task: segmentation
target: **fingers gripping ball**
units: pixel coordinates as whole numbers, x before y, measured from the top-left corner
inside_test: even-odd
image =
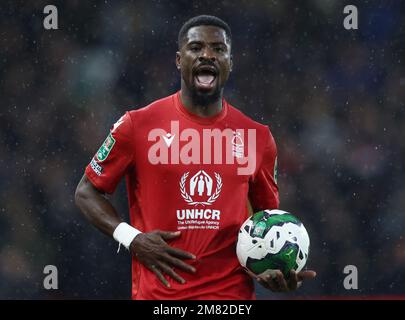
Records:
[[[308,234],[303,224],[293,214],[280,210],[264,210],[255,213],[248,219],[244,223],[240,228],[237,245],[237,255],[241,265],[256,274],[262,273],[268,269],[277,269],[281,270],[287,279],[292,268],[298,272],[302,270],[306,263],[308,258],[310,242]]]

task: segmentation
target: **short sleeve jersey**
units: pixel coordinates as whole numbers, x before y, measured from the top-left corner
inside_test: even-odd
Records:
[[[129,203],[130,223],[144,233],[158,229],[168,231],[181,231],[181,236],[168,242],[172,246],[193,253],[198,259],[185,261],[196,268],[196,274],[191,274],[175,269],[187,281],[183,285],[168,277],[171,287],[165,287],[156,275],[132,257],[132,299],[255,299],[253,281],[242,268],[236,256],[236,244],[240,227],[249,216],[248,198],[254,210],[279,208],[278,186],[276,181],[277,161],[276,144],[268,127],[254,121],[232,106],[224,98],[221,112],[213,117],[203,118],[190,113],[181,102],[180,91],[172,95],[154,102],[145,107],[127,112],[113,125],[107,137],[85,170],[85,174],[96,188],[105,193],[113,193],[121,179],[125,177]]]

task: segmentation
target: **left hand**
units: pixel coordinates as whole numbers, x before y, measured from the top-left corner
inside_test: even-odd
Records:
[[[303,280],[308,279],[312,279],[316,277],[316,272],[311,270],[306,270],[297,273],[294,269],[290,271],[290,275],[288,279],[285,278],[283,274],[280,270],[273,270],[269,269],[264,272],[258,275],[257,275],[247,269],[246,271],[249,275],[255,279],[262,285],[266,288],[274,292],[286,292],[293,291],[299,288],[302,284]]]

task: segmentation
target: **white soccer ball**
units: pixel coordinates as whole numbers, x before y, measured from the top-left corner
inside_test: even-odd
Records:
[[[297,272],[301,271],[307,262],[309,252],[310,242],[308,234],[303,224],[295,216],[288,212],[280,210],[264,210],[255,213],[248,219],[243,224],[240,229],[237,244],[237,248],[236,252],[241,265],[256,274],[260,274],[268,269],[278,269],[282,271],[287,278],[292,268]]]

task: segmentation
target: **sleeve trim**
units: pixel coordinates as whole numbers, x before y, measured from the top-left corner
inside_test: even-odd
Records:
[[[112,194],[113,191],[111,190],[101,183],[100,182],[97,178],[98,178],[96,174],[93,172],[91,168],[87,167],[86,166],[85,173],[85,174],[88,179],[96,189],[102,192],[109,193],[107,194]]]

